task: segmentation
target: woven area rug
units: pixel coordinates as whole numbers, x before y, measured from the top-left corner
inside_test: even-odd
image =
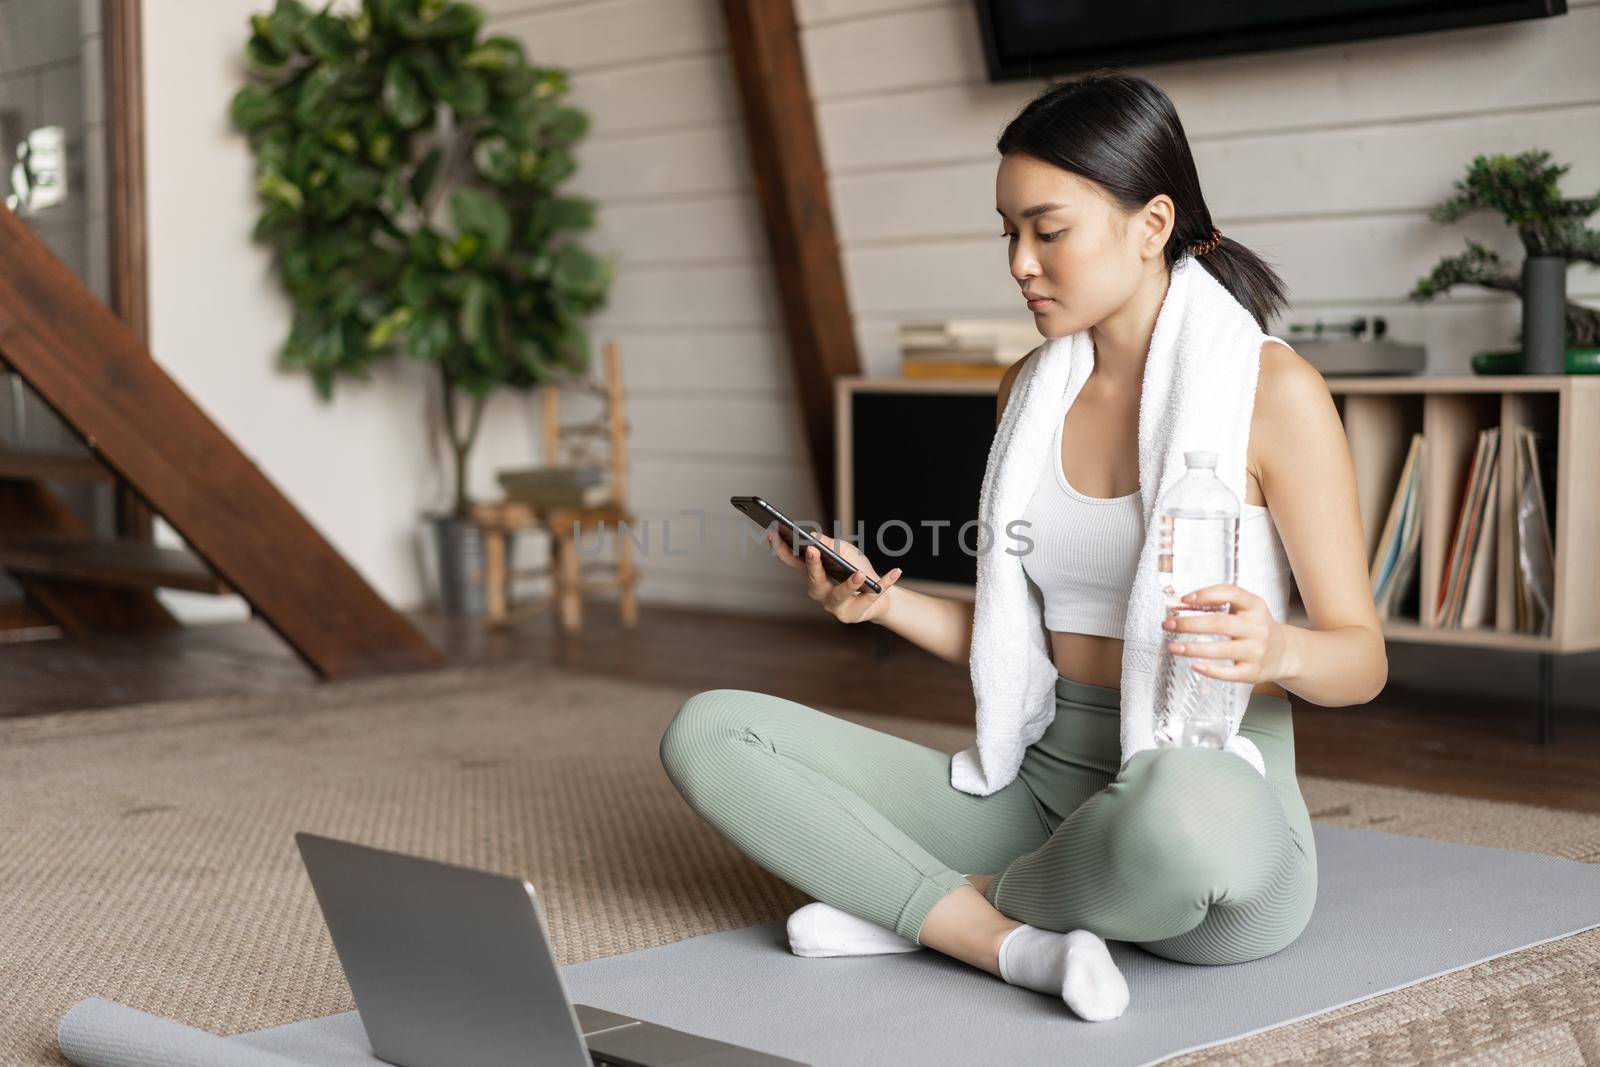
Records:
[[[97,995],[226,1035],[353,1008],[294,848],[291,832],[304,829],[529,878],[540,888],[560,964],[567,964],[777,919],[809,899],[743,857],[683,802],[658,764],[659,735],[692,690],[608,679],[540,666],[514,664],[339,684],[273,698],[198,701],[0,721],[0,1001],[0,1063],[58,1063],[54,1023],[77,999]],[[1185,1064],[1361,1063],[1600,1063],[1600,935],[1598,930],[1533,948],[1171,1062]],[[1600,862],[1600,817],[1301,776],[1312,817],[1332,823]],[[951,753],[971,741],[967,729],[823,709]]]

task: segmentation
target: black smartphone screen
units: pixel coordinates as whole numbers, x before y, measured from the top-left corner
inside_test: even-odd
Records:
[[[790,545],[797,555],[803,555],[804,547],[813,544],[818,548],[824,570],[837,581],[845,581],[856,571],[855,566],[796,524],[776,508],[758,496],[732,496],[729,503],[765,529],[775,523],[787,533]],[[862,584],[874,593],[882,593],[882,586],[868,574]]]

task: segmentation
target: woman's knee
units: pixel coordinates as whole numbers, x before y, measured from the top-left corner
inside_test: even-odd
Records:
[[[695,694],[684,703],[669,723],[660,740],[659,753],[662,765],[676,782],[686,775],[711,743],[738,721],[737,716],[742,702],[739,698],[754,695],[741,690],[729,689],[714,689]]]
[[[1258,868],[1264,871],[1261,832],[1273,826],[1273,793],[1253,767],[1233,754],[1207,749],[1173,747],[1141,751],[1132,758],[1113,784],[1122,793],[1117,830],[1111,836],[1111,863],[1125,867],[1138,877],[1159,879],[1170,891],[1187,896],[1205,896],[1220,887],[1249,881]]]
[[[775,737],[786,723],[785,708],[790,702],[759,692],[736,689],[714,689],[698,693],[685,702],[669,723],[660,740],[659,753],[662,765],[680,791],[702,770],[715,775],[725,775],[729,769],[729,760],[747,754],[751,745],[773,748]]]

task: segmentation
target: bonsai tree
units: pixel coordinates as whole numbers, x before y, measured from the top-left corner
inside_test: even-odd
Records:
[[[487,397],[499,386],[521,389],[586,371],[591,355],[579,318],[604,304],[614,265],[561,238],[594,225],[594,202],[555,193],[576,168],[570,147],[587,131],[587,115],[561,102],[569,87],[565,71],[530,66],[517,40],[478,37],[484,13],[471,4],[441,0],[365,0],[353,13],[313,12],[297,0],[278,0],[272,12],[253,16],[246,56],[251,78],[232,99],[231,118],[248,136],[256,156],[261,213],[253,236],[268,245],[294,308],[293,322],[278,354],[280,365],[305,369],[325,402],[342,374],[366,379],[373,364],[398,352],[437,367],[454,466],[453,515],[467,513],[466,468]]]
[[[1498,211],[1509,225],[1517,229],[1527,256],[1559,256],[1568,261],[1600,265],[1600,232],[1587,227],[1583,221],[1600,209],[1600,196],[1570,199],[1563,198],[1558,188],[1558,180],[1571,166],[1551,165],[1549,151],[1531,150],[1513,157],[1502,154],[1475,157],[1464,179],[1456,181],[1456,195],[1432,208],[1431,219],[1446,224],[1480,208]],[[1523,295],[1521,276],[1505,264],[1497,253],[1469,239],[1466,253],[1442,259],[1428,276],[1419,280],[1409,297],[1424,302],[1458,284],[1469,284]],[[1600,311],[1568,301],[1566,305],[1567,344],[1585,348],[1600,345]]]

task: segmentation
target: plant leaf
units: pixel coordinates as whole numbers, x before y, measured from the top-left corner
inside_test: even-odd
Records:
[[[294,211],[299,212],[304,204],[304,196],[300,188],[276,172],[269,171],[260,175],[257,184],[258,191],[263,198],[280,203]]]
[[[468,280],[458,319],[458,328],[463,339],[469,344],[473,344],[485,333],[490,310],[491,290],[489,283],[480,277],[475,276]]]
[[[440,311],[430,310],[418,315],[411,324],[407,338],[407,353],[411,358],[431,362],[441,359],[452,341],[452,331],[447,316]]]
[[[488,85],[483,76],[475,71],[463,71],[446,85],[444,91],[440,94],[458,114],[475,117],[484,114],[487,109],[489,101]]]
[[[399,57],[391,60],[386,68],[382,96],[383,106],[401,128],[410,129],[419,125],[429,116],[430,110],[428,100],[416,75]]]
[[[557,287],[578,295],[586,295],[594,291],[604,279],[604,266],[598,258],[577,245],[565,245],[555,251],[552,278]]]
[[[481,175],[490,181],[502,185],[511,183],[518,177],[518,160],[516,152],[503,136],[493,135],[480,140],[473,150],[473,159],[476,168]]]
[[[453,221],[460,232],[480,235],[489,256],[497,255],[506,248],[510,238],[511,223],[509,214],[500,201],[488,193],[474,189],[460,189],[451,197],[451,208]]]
[[[410,181],[410,190],[413,199],[419,206],[426,201],[438,172],[442,159],[442,152],[440,148],[434,148],[426,155],[413,172]]]
[[[418,13],[398,12],[394,22],[402,36],[414,40],[423,40],[456,37],[471,37],[475,35],[483,19],[483,12],[470,4],[462,3],[451,3],[444,5],[424,5]]]
[[[375,350],[384,348],[403,330],[407,327],[414,317],[414,311],[408,307],[402,307],[393,310],[378,320],[367,334],[366,342],[368,349]]]
[[[497,36],[489,38],[468,53],[463,60],[466,66],[491,73],[498,73],[512,68],[525,62],[523,49],[520,42],[511,37]]]
[[[317,128],[325,118],[324,109],[337,87],[342,73],[339,67],[328,65],[319,65],[302,80],[295,104],[295,118],[300,125],[307,128]]]
[[[320,60],[332,62],[342,59],[355,49],[350,27],[344,19],[323,12],[308,18],[299,25],[296,37],[306,50]]]
[[[276,93],[257,85],[246,85],[236,92],[230,104],[230,113],[235,124],[245,131],[254,131],[282,119],[287,112]]]
[[[438,290],[434,278],[418,264],[413,262],[407,265],[402,272],[399,284],[399,292],[403,300],[409,305],[416,307],[425,306],[433,300]]]
[[[539,202],[534,214],[541,223],[551,231],[566,230],[582,230],[592,228],[596,215],[596,202],[590,199],[581,197],[553,197]]]
[[[561,149],[554,149],[546,154],[539,176],[547,188],[554,188],[576,171],[576,162],[569,153]]]
[[[583,137],[589,126],[589,121],[585,112],[569,107],[558,108],[547,127],[547,135],[558,144],[564,145],[573,143]]]

